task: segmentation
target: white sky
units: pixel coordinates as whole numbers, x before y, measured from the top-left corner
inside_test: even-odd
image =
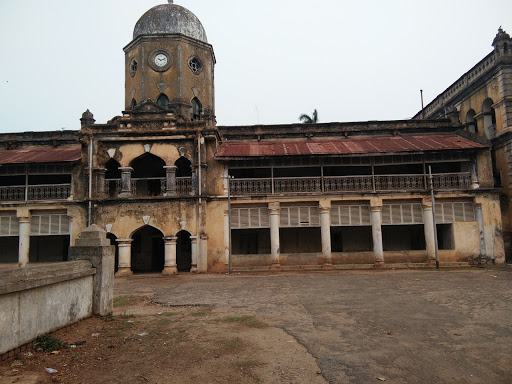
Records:
[[[420,89],[424,89],[425,105],[491,51],[491,43],[500,25],[512,35],[512,1],[508,0],[402,0],[361,0],[357,1],[327,0],[266,0],[252,1],[230,0],[178,0],[174,2],[191,10],[202,22],[216,55],[216,112],[218,125],[241,125],[295,123],[301,113],[311,113],[316,107],[321,122],[404,119],[412,117],[420,108]],[[134,25],[145,10],[167,1],[149,0],[95,0],[81,1],[59,0],[0,0],[0,132],[79,129],[81,113],[89,107],[99,124],[120,114],[124,106],[124,46],[131,41]]]

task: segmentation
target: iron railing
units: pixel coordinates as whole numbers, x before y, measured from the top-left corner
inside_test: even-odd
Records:
[[[59,200],[68,200],[71,196],[71,184],[57,184],[55,185],[29,185],[28,187],[24,186],[6,186],[0,187],[0,201],[3,202],[32,201]]]

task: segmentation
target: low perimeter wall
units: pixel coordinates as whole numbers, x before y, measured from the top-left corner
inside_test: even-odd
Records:
[[[70,325],[93,314],[93,280],[96,270],[89,261],[74,261],[68,262],[29,266],[25,268],[0,270],[0,355],[32,341],[38,336]]]

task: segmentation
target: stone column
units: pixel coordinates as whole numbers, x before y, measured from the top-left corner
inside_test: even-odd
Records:
[[[483,217],[482,206],[481,204],[475,204],[475,213],[479,228],[479,232],[480,256],[481,259],[486,260],[487,258],[486,252],[485,233],[485,229],[483,221]]]
[[[198,247],[198,236],[192,236],[190,237],[191,241],[191,260],[192,258],[191,272],[196,273],[198,272],[198,266],[197,268],[198,263],[197,261],[198,257],[197,253]]]
[[[166,171],[166,190],[164,194],[164,196],[169,197],[173,197],[177,196],[176,174],[177,167],[175,166],[163,166]]]
[[[435,253],[435,238],[434,223],[432,201],[429,199],[424,199],[422,203],[423,207],[424,234],[425,238],[426,248],[429,263],[435,262],[436,258]]]
[[[224,214],[224,245],[225,249],[224,254],[224,259],[225,269],[228,270],[229,268],[230,242],[228,241],[230,240],[229,231],[230,231],[229,224],[229,211],[225,209]]]
[[[21,267],[25,267],[29,260],[30,237],[31,227],[31,217],[19,217],[19,242],[18,265]]]
[[[198,171],[198,167],[197,165],[193,165],[191,166],[192,170],[192,175],[191,179],[193,191],[194,196],[199,194],[199,188]]]
[[[165,257],[163,275],[173,275],[177,274],[176,253],[177,241],[177,237],[164,237]]]
[[[375,257],[375,264],[378,266],[384,264],[384,256],[382,238],[382,205],[376,205],[371,207],[372,231],[373,242],[373,246]]]
[[[131,180],[131,173],[134,169],[130,167],[118,167],[121,172],[121,191],[119,195],[119,197],[123,198],[124,197],[131,197],[132,195]]]
[[[323,258],[323,268],[333,268],[331,257],[331,221],[330,212],[331,208],[330,205],[330,201],[326,202],[321,202],[319,207],[320,211],[321,235],[322,246]]]
[[[280,202],[274,203],[269,203],[269,214],[270,228],[271,250],[271,269],[281,269],[280,260],[280,241],[279,237],[280,215]]]
[[[109,194],[105,192],[105,175],[107,170],[103,168],[99,168],[95,170],[96,172],[96,196],[100,198],[102,198]]]
[[[473,159],[471,162],[470,166],[471,168],[471,175],[472,189],[477,189],[480,187],[478,178],[477,167],[476,159]]]
[[[128,276],[133,274],[131,267],[131,247],[132,239],[117,239],[118,244],[119,260],[119,267],[116,276]]]

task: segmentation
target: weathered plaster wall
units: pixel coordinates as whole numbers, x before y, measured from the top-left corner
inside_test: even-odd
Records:
[[[21,269],[0,270],[0,355],[26,343],[30,342],[38,336],[76,322],[92,315],[93,289],[93,275],[95,271],[88,260],[28,267]]]

